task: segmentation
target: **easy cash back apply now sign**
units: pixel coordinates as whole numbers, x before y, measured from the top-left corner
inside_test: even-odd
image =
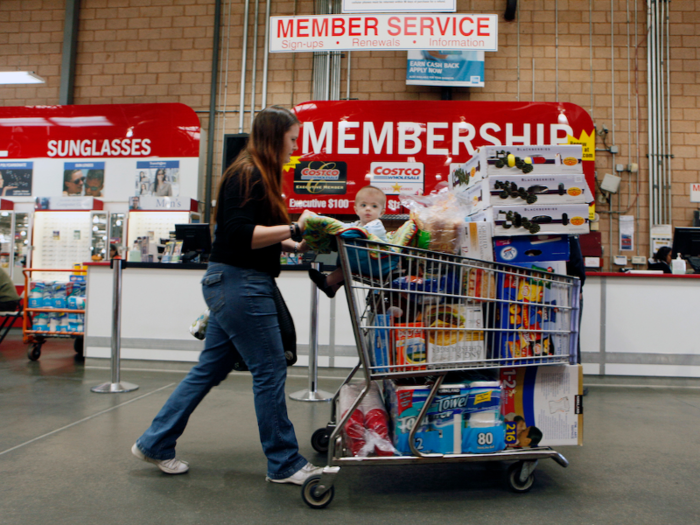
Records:
[[[361,50],[396,50],[425,49],[498,51],[498,15],[480,14],[431,14],[340,15],[292,16],[270,17],[270,52],[346,51]]]

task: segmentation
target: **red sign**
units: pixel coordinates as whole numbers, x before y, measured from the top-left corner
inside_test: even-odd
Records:
[[[401,191],[429,193],[441,182],[447,183],[451,167],[468,161],[478,147],[486,145],[524,145],[583,144],[583,167],[589,187],[594,188],[594,126],[588,113],[576,104],[563,103],[420,101],[314,101],[298,105],[293,109],[302,123],[297,150],[285,170],[286,201],[290,212],[300,212],[306,209],[325,214],[354,214],[354,196],[361,187],[370,184],[380,187],[387,195],[387,214],[402,213],[398,196]]]
[[[341,50],[355,50],[448,49],[492,51],[498,51],[498,16],[486,14],[426,14],[402,14],[284,16],[270,18],[269,52],[300,52],[314,50],[336,51]]]
[[[79,105],[61,106],[0,107],[0,159],[69,158],[89,158],[94,159],[128,157],[199,157],[200,124],[197,115],[187,105],[172,103],[155,104]]]

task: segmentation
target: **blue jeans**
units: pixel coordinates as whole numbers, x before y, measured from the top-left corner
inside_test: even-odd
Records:
[[[211,388],[219,384],[233,369],[232,349],[236,349],[247,365],[253,377],[254,401],[261,444],[268,461],[268,478],[284,479],[301,469],[308,461],[300,454],[293,426],[287,415],[285,393],[286,365],[276,309],[272,294],[273,278],[267,274],[253,269],[244,269],[221,263],[210,263],[202,282],[204,298],[210,310],[210,316],[206,334],[205,346],[196,365],[174,391],[149,428],[137,441],[137,446],[146,456],[160,460],[175,458],[175,443],[184,431],[190,415]]]

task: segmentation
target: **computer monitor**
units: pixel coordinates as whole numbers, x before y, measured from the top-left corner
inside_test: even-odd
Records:
[[[195,252],[207,255],[211,253],[211,238],[210,225],[207,223],[193,223],[189,224],[175,224],[176,240],[183,240],[182,251],[183,256],[189,252]]]
[[[700,256],[700,227],[676,227],[674,233],[672,248],[672,256],[674,260],[679,252],[684,257],[696,257]]]

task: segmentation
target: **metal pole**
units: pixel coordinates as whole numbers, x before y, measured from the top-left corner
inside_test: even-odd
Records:
[[[245,110],[245,85],[247,61],[247,49],[249,14],[249,4],[250,0],[246,0],[245,2],[243,24],[242,46],[241,57],[242,57],[241,64],[241,75],[240,98],[239,129],[239,133],[243,133],[244,128]]]
[[[120,362],[121,302],[122,280],[122,269],[124,260],[120,258],[116,258],[111,260],[111,265],[114,270],[113,275],[113,314],[112,327],[111,350],[111,382],[104,383],[90,389],[96,393],[120,393],[129,392],[138,389],[138,385],[120,382]]]
[[[309,348],[309,385],[308,390],[303,390],[290,394],[291,399],[299,401],[307,401],[311,402],[320,401],[331,401],[333,394],[323,391],[317,390],[317,384],[318,376],[317,372],[319,312],[318,307],[320,291],[316,285],[312,283],[311,298],[311,318]],[[316,270],[320,270],[320,263],[315,262],[310,265]]]
[[[205,187],[204,222],[209,223],[212,205],[213,169],[214,146],[216,117],[216,105],[219,52],[220,44],[219,37],[221,10],[221,0],[216,0],[214,27],[213,52],[212,61],[212,72],[210,90],[210,99],[209,116],[207,140],[207,151]]]

